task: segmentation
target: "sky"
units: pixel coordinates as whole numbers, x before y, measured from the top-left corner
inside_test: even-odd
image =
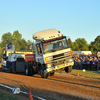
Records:
[[[73,42],[78,38],[85,38],[85,40],[89,43],[95,39],[99,34],[100,36],[100,0],[0,0],[0,41],[1,39],[3,34],[9,32],[13,34],[13,32],[17,30],[22,34],[22,38],[26,39],[24,40],[29,40],[33,41],[32,37],[33,33],[44,30],[49,29],[55,28],[61,32],[61,34],[62,34],[71,38],[72,42]]]

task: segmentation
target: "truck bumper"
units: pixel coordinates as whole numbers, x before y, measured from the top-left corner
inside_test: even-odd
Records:
[[[64,69],[66,67],[75,65],[74,64],[74,62],[70,62],[72,63],[68,63],[55,66],[47,68],[44,72],[45,72],[45,73],[54,71],[55,73],[55,71]]]

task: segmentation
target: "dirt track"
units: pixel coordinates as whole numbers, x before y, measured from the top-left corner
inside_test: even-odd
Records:
[[[31,76],[27,76],[19,74],[14,74],[10,73],[0,72],[0,83],[2,84],[11,85],[9,86],[14,86],[23,87],[24,90],[28,90],[30,89],[34,92],[32,93],[37,93],[33,91],[36,91],[34,90],[38,91],[38,93],[40,92],[39,96],[41,96],[45,98],[46,98],[50,97],[49,98],[53,99],[57,97],[61,100],[61,99],[64,100],[64,99],[66,100],[67,96],[70,95],[75,96],[88,98],[93,99],[97,99],[99,100],[100,98],[100,81],[99,79],[95,79],[89,78],[79,77],[71,75],[55,74],[55,75],[51,77],[51,76],[46,79],[42,79],[39,75]],[[41,90],[43,92],[44,90],[44,95],[41,94]],[[52,94],[55,93],[55,95]],[[73,100],[73,96],[72,99]]]

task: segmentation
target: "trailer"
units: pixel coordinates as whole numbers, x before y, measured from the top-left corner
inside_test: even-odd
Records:
[[[8,44],[8,48],[10,49],[5,49],[3,52],[3,60],[1,62],[3,71],[4,70],[9,70],[9,72],[14,72],[12,73],[20,72],[24,72],[27,74],[25,75],[30,75],[37,74],[41,75],[42,78],[47,78],[50,74],[50,76],[54,75],[55,72],[60,70],[64,70],[68,73],[72,71],[72,67],[74,64],[72,57],[72,53],[66,38],[66,36],[62,36],[64,35],[59,33],[61,32],[56,29],[48,29],[50,30],[46,30],[38,32],[33,34],[33,38],[35,41],[34,45],[35,49],[35,52],[28,52],[16,51],[14,45],[11,46],[11,44],[10,44],[10,48]]]
[[[15,46],[12,44],[7,44],[5,48],[2,52],[2,58],[1,63],[2,69],[3,71],[7,71],[11,72],[16,73],[26,72],[26,75],[30,75],[33,74],[29,72],[28,74],[27,72],[27,66],[31,66],[30,65],[32,66],[33,63],[31,63],[35,61],[35,53],[32,51],[15,50]]]

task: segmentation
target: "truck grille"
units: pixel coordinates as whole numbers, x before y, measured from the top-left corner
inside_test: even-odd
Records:
[[[55,66],[58,65],[66,63],[68,63],[71,58],[70,53],[68,52],[66,52],[61,54],[55,55],[54,54],[53,59],[50,59],[48,63],[53,63]]]

